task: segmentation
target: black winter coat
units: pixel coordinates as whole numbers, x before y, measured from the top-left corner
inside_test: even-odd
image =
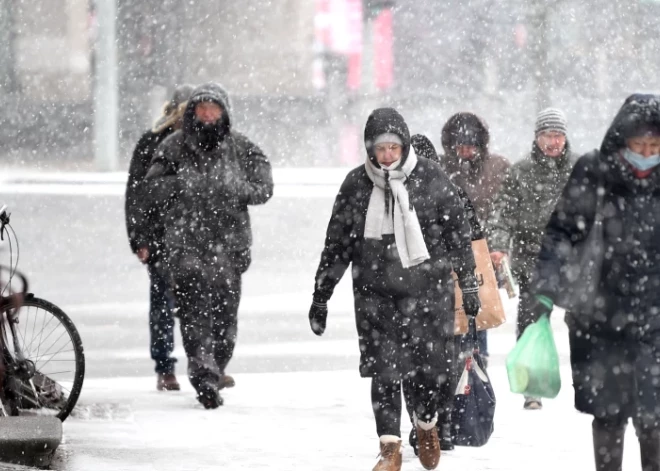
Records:
[[[247,251],[252,243],[252,236],[248,206],[262,204],[269,200],[274,192],[271,165],[261,150],[246,137],[231,129],[231,106],[225,91],[217,84],[208,84],[199,87],[193,92],[183,118],[183,129],[172,134],[159,146],[147,178],[148,198],[152,209],[157,209],[165,231],[164,240],[168,251],[192,250],[199,254],[214,254]],[[195,106],[201,101],[214,101],[222,107],[224,133],[218,146],[207,151],[201,147],[193,123]]]
[[[629,164],[622,159],[620,152],[626,145],[626,138],[651,130],[660,134],[660,97],[633,94],[624,104],[607,133],[600,149],[584,156],[577,162],[547,227],[536,269],[535,291],[556,300],[572,288],[580,288],[581,277],[571,286],[563,282],[562,270],[576,270],[575,248],[588,237],[596,216],[598,185],[604,188],[602,208],[603,239],[592,243],[601,243],[604,254],[598,276],[598,290],[594,300],[595,312],[567,312],[576,409],[600,418],[621,423],[632,418],[636,428],[657,430],[660,422],[658,371],[660,360],[660,221],[660,167],[656,167],[647,178],[638,178]]]
[[[660,106],[632,101],[624,106],[608,131],[600,150],[584,155],[576,164],[546,228],[535,277],[537,291],[557,300],[568,287],[561,285],[563,271],[574,269],[571,265],[576,260],[571,249],[587,238],[594,221],[597,203],[596,188],[601,180],[605,192],[603,202],[604,257],[599,278],[600,283],[596,313],[587,319],[574,312],[575,319],[601,330],[614,332],[625,331],[638,338],[647,334],[660,335],[660,220],[660,169],[656,167],[648,178],[638,179],[618,154],[624,143],[618,142],[622,127],[640,108],[645,109],[654,106],[658,109],[656,119],[660,130]]]
[[[126,226],[131,249],[135,254],[142,247],[148,248],[150,254],[149,263],[154,263],[159,257],[162,248],[163,226],[157,226],[153,216],[148,214],[148,210],[144,204],[142,189],[142,184],[150,167],[157,147],[164,139],[174,132],[173,128],[169,127],[160,132],[156,133],[151,130],[145,132],[141,137],[135,147],[129,166],[128,179],[125,196],[125,212]]]
[[[454,283],[451,275],[452,267],[464,284],[476,286],[474,275],[475,263],[471,247],[471,233],[462,202],[454,186],[438,164],[420,156],[407,182],[410,201],[416,212],[430,257],[427,261],[407,269],[402,267],[392,236],[383,236],[382,240],[364,239],[365,221],[373,186],[363,165],[351,171],[343,183],[334,205],[316,278],[314,297],[317,301],[327,301],[350,264],[352,271],[356,321],[361,355],[360,372],[363,377],[382,376],[399,378],[419,372],[447,378],[451,371],[451,360],[446,352],[446,341],[453,339],[454,311]],[[395,130],[400,136],[408,153],[410,139],[404,123]],[[364,136],[368,143],[378,132],[369,133],[369,121]],[[402,119],[397,113],[393,119]]]

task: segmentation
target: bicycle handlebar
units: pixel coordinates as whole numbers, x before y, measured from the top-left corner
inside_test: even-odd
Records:
[[[0,240],[4,240],[4,238],[5,226],[9,224],[10,222],[10,213],[7,212],[8,207],[6,204],[1,206],[0,209]]]

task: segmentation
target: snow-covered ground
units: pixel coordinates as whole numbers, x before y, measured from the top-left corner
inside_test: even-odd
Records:
[[[65,440],[56,469],[77,470],[244,470],[372,470],[378,448],[369,400],[369,382],[358,377],[356,371],[321,372],[236,375],[237,387],[224,393],[226,406],[214,411],[205,411],[195,402],[190,384],[184,384],[181,392],[159,393],[155,391],[153,378],[116,378],[92,380],[86,383],[81,413],[65,422]],[[520,397],[510,394],[503,365],[494,365],[490,370],[498,400],[495,431],[489,443],[480,449],[460,448],[442,455],[440,469],[462,471],[502,470],[511,471],[546,471],[591,469],[590,419],[573,411],[569,369],[563,369],[564,388],[556,400],[546,402],[543,411],[523,411]],[[634,433],[629,430],[626,456],[626,469],[635,469],[640,458],[634,442]],[[405,447],[403,470],[423,470],[410,448]],[[404,435],[411,427],[405,422]]]
[[[178,375],[184,389],[180,392],[157,392],[148,348],[146,272],[129,251],[123,221],[123,175],[85,176],[6,174],[0,185],[1,198],[13,209],[13,222],[21,242],[20,268],[26,271],[37,294],[62,306],[79,328],[86,351],[87,375],[77,413],[64,423],[64,441],[53,468],[66,471],[175,470],[371,470],[376,461],[378,445],[369,397],[369,383],[357,374],[358,352],[348,276],[342,281],[330,303],[328,331],[319,339],[309,331],[307,316],[314,275],[333,198],[347,169],[276,171],[276,196],[266,205],[252,210],[255,239],[252,266],[246,275],[239,324],[239,342],[229,371],[236,377],[237,387],[224,392],[225,406],[210,412],[199,407],[185,375],[185,361],[177,334]],[[509,393],[503,360],[514,345],[515,305],[508,303],[509,322],[490,333],[491,373],[498,401],[494,434],[489,444],[481,449],[458,449],[443,455],[439,469],[461,471],[502,470],[593,470],[590,418],[573,411],[566,328],[558,314],[553,320],[563,371],[563,390],[557,399],[546,402],[543,411],[522,411],[522,398]],[[639,469],[639,453],[630,429],[625,460],[626,469]],[[404,452],[404,471],[423,470],[408,446]]]

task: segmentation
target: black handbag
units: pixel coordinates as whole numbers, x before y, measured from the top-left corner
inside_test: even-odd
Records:
[[[605,188],[600,179],[596,189],[596,209],[593,223],[586,238],[571,247],[571,251],[567,261],[561,268],[561,292],[556,304],[569,312],[575,317],[592,316],[598,304],[598,291],[604,255],[604,248],[603,212]]]
[[[494,429],[494,421],[496,401],[493,387],[478,349],[476,323],[473,317],[469,323],[468,340],[469,349],[466,353],[465,364],[456,389],[454,400],[454,409],[452,415],[452,439],[455,445],[460,446],[480,447],[487,443]]]

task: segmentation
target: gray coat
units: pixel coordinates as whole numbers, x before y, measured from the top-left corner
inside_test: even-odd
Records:
[[[572,152],[567,141],[565,154],[556,160],[544,156],[535,142],[532,151],[526,158],[514,164],[504,182],[502,189],[495,202],[494,211],[488,223],[489,231],[489,244],[491,251],[503,251],[511,254],[513,268],[518,275],[527,276],[531,273],[539,250],[545,227],[567,181],[578,156]]]
[[[261,150],[246,137],[232,129],[231,114],[231,105],[225,91],[218,84],[207,84],[197,88],[190,99],[183,120],[183,129],[172,134],[159,146],[146,179],[145,202],[157,210],[165,231],[164,242],[168,251],[194,250],[200,253],[215,254],[246,251],[253,244],[248,206],[262,204],[268,201],[274,192],[271,165]],[[219,146],[207,151],[199,145],[199,138],[194,127],[194,109],[200,101],[214,101],[224,109],[222,121],[223,133]]]

